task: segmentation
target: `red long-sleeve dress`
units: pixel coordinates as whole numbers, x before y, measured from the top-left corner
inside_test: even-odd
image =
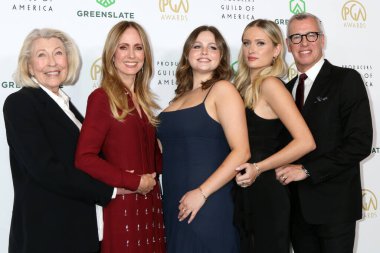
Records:
[[[77,147],[76,160],[76,166],[95,178],[112,186],[136,190],[140,181],[140,175],[154,172],[161,173],[161,155],[157,143],[155,129],[149,122],[147,117],[142,111],[142,118],[135,110],[130,113],[123,122],[116,120],[112,115],[107,95],[103,89],[99,87],[89,96],[86,113]],[[153,190],[146,195],[135,194],[119,195],[103,209],[104,233],[101,250],[102,253],[120,253],[124,252],[143,253],[165,253],[165,244],[161,194],[159,183],[158,181]],[[133,108],[133,102],[129,98],[129,106]],[[132,173],[126,171],[135,171]]]

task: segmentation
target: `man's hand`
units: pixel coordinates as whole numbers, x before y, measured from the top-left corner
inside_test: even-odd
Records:
[[[276,172],[276,178],[281,184],[286,185],[294,181],[299,181],[303,180],[307,178],[307,175],[303,169],[303,166],[301,165],[288,164],[280,167],[275,170]]]

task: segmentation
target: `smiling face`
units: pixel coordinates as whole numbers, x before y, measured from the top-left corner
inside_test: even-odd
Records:
[[[138,32],[135,28],[130,27],[125,30],[121,36],[114,54],[114,63],[119,75],[122,80],[130,80],[135,78],[136,74],[140,71],[143,66],[145,57],[142,41],[140,36]]]
[[[318,38],[315,42],[309,42],[306,37],[302,37],[302,41],[298,44],[294,44],[287,38],[288,51],[291,52],[294,58],[297,68],[301,72],[305,72],[317,63],[321,59],[323,55],[324,41],[324,35],[320,34]],[[321,32],[316,19],[309,17],[301,20],[294,19],[289,25],[289,35],[298,34],[306,34],[310,32]]]
[[[277,45],[275,46],[269,36],[265,33],[263,29],[255,26],[254,26],[247,29],[243,35],[242,42],[242,50],[244,57],[245,62],[250,69],[255,72],[259,71],[271,65],[273,61],[273,58],[277,57],[281,51],[281,45]]]
[[[39,38],[34,41],[32,45],[30,58],[28,66],[30,74],[35,77],[35,78],[39,83],[53,92],[58,94],[59,87],[65,80],[67,76],[68,70],[67,68],[68,66],[67,54],[64,46],[61,40],[56,38]]]
[[[221,57],[220,50],[216,44],[215,37],[213,33],[209,31],[202,31],[197,37],[195,41],[191,47],[188,58],[190,66],[192,67],[193,73],[199,72],[200,73],[212,73],[218,66],[220,62]]]

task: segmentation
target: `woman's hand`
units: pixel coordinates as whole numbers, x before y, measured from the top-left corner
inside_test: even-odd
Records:
[[[155,172],[150,174],[145,174],[141,176],[140,183],[136,192],[140,194],[145,195],[151,191],[154,187],[156,185],[156,181],[155,176],[156,178],[156,174]]]
[[[203,195],[202,191],[198,188],[188,192],[181,198],[179,208],[178,206],[179,212],[178,217],[179,221],[183,221],[185,219],[190,215],[190,217],[187,224],[191,223],[200,209],[204,204],[206,201],[206,196]]]
[[[253,164],[249,163],[245,163],[236,168],[236,171],[240,172],[235,176],[235,180],[238,185],[244,188],[249,186],[253,184],[256,179],[259,175],[259,171]]]

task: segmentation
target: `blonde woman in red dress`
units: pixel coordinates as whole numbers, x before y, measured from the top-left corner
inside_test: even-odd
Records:
[[[152,75],[152,58],[150,46],[145,31],[138,23],[127,21],[121,21],[112,28],[106,40],[102,57],[103,68],[102,73],[101,87],[97,89],[89,96],[86,115],[80,136],[76,156],[76,166],[95,178],[115,187],[122,187],[129,190],[130,194],[118,196],[103,210],[104,228],[104,236],[101,247],[101,253],[141,252],[146,253],[161,253],[165,252],[164,228],[162,214],[161,193],[157,177],[161,170],[161,155],[156,141],[155,126],[157,122],[152,110],[158,107],[149,88],[149,82]]]

